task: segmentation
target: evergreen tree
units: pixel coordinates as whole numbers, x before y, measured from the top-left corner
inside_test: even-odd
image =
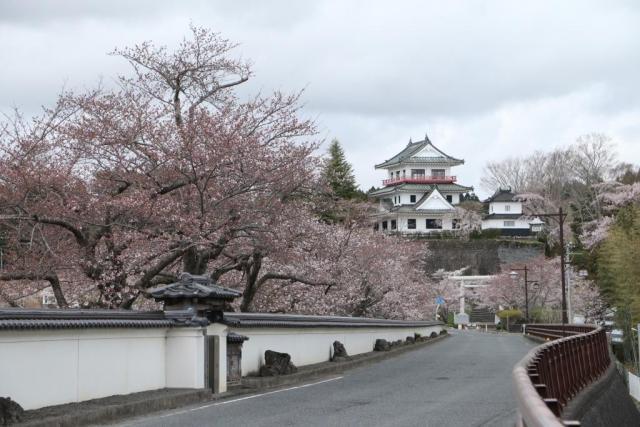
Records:
[[[640,264],[638,260],[640,256],[640,207],[631,205],[620,210],[616,217],[616,222],[598,251],[598,283],[602,293],[608,301],[610,305],[616,308],[616,322],[623,331],[624,335],[623,346],[626,360],[633,361],[634,365],[638,367],[637,339],[634,333],[635,326],[640,322]]]
[[[325,180],[330,186],[335,194],[340,198],[349,199],[358,197],[362,194],[357,188],[353,172],[352,167],[346,159],[344,152],[338,140],[334,139],[329,146],[328,157],[325,162],[323,172],[323,176]]]
[[[467,201],[471,201],[478,202],[480,201],[477,195],[473,192],[469,192],[461,195],[461,200],[462,202]]]

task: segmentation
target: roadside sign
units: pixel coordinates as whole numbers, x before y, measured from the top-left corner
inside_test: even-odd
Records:
[[[436,299],[436,304],[439,305],[444,305],[445,303],[445,301],[443,297],[439,296],[437,296]]]
[[[465,313],[458,313],[454,314],[454,323],[460,325],[465,325],[469,324],[469,315]]]

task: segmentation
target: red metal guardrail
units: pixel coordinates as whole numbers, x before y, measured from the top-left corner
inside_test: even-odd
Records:
[[[546,339],[550,341],[533,349],[514,367],[512,375],[515,388],[519,414],[517,426],[540,427],[579,426],[579,422],[560,419],[563,409],[572,398],[588,385],[600,377],[606,370],[610,363],[608,343],[605,331],[601,327],[581,325],[565,325],[537,324],[526,326],[525,333]]]
[[[551,324],[529,324],[524,327],[525,334],[535,336],[546,339],[552,339],[550,340],[561,338],[567,336],[571,336],[590,332],[595,330],[595,326],[589,325],[571,325]]]

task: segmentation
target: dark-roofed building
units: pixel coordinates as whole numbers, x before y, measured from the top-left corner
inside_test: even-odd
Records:
[[[523,214],[522,205],[522,201],[512,191],[509,186],[504,188],[500,188],[489,198],[484,202],[489,204],[489,214],[483,218],[482,225],[482,230],[491,229],[500,230],[502,235],[513,236],[528,236],[540,231],[544,223],[538,217],[532,218]]]
[[[467,187],[456,183],[457,179],[452,173],[452,168],[463,164],[464,160],[450,156],[439,149],[426,136],[423,141],[411,142],[399,153],[374,167],[378,169],[386,169],[388,176],[383,182],[383,188],[369,193],[369,196],[379,201],[379,209],[376,215],[376,227],[383,231],[409,233],[421,233],[445,230],[456,230],[460,225],[455,206],[461,201],[462,194],[472,191],[474,187]]]

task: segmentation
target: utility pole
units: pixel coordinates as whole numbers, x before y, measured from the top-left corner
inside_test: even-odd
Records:
[[[525,264],[524,270],[524,274],[525,294],[525,320],[528,325],[529,322],[529,312],[528,291],[528,275],[527,277],[528,269],[526,265]]]
[[[562,294],[562,314],[563,336],[564,334],[564,328],[568,322],[567,313],[566,288],[566,276],[565,269],[566,271],[565,260],[564,227],[564,220],[565,216],[562,208],[560,206],[558,215],[559,219],[559,228],[560,226],[559,234],[560,238],[561,258],[561,272]]]
[[[514,268],[509,275],[514,279],[516,279],[518,274],[517,271],[524,271],[525,297],[525,320],[528,325],[529,321],[529,309],[528,288],[528,284],[530,283],[534,284],[538,281],[528,281],[528,266],[526,265],[522,268]]]
[[[566,272],[567,296],[567,309],[569,322],[573,324],[574,318],[573,314],[572,293],[572,273],[573,271],[570,265],[571,263],[571,258],[573,254],[572,250],[573,246],[569,241],[566,246],[567,269]]]

